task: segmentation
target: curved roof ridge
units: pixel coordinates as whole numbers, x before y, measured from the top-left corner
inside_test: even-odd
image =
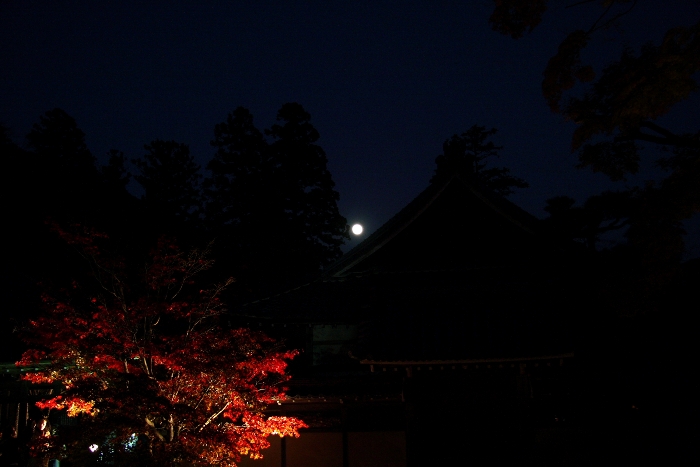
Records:
[[[439,183],[432,183],[403,208],[363,241],[348,252],[326,270],[323,275],[324,278],[337,277],[345,272],[381,248],[410,225],[427,209],[432,205],[447,188],[451,183],[459,183],[485,204],[522,230],[532,235],[536,235],[534,226],[539,220],[534,216],[500,195],[478,189],[471,183],[457,173]]]
[[[370,254],[379,249],[414,221],[423,211],[429,207],[439,194],[443,192],[452,179],[449,179],[439,185],[432,184],[417,196],[403,208],[364,240],[344,255],[324,273],[324,276],[335,276],[350,268]]]

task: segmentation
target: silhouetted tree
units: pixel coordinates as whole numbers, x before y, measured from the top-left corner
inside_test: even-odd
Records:
[[[7,246],[17,253],[9,255],[3,263],[3,282],[7,288],[8,311],[0,325],[5,331],[12,331],[16,324],[34,315],[39,309],[37,285],[40,281],[47,283],[61,282],[74,263],[67,258],[65,251],[48,232],[45,222],[48,217],[68,222],[87,221],[93,222],[99,218],[102,210],[99,174],[94,164],[94,160],[85,143],[85,135],[78,127],[74,119],[60,109],[55,109],[43,114],[26,137],[26,149],[21,149],[9,137],[8,132],[4,129],[0,143],[3,159],[9,168],[13,183],[5,183],[6,200],[11,200],[4,212],[3,224],[9,226],[4,236]],[[5,350],[10,356],[22,349],[9,335],[3,335],[2,344],[12,342],[13,347]]]
[[[8,147],[16,146],[10,137],[10,132],[9,128],[4,125],[6,124],[0,123],[0,150],[6,151]]]
[[[127,159],[123,152],[113,149],[108,152],[108,161],[107,165],[100,167],[101,178],[105,184],[109,186],[115,191],[121,191],[125,190],[130,180],[131,175],[126,168]]]
[[[62,172],[73,172],[76,176],[86,174],[93,175],[95,168],[95,159],[86,146],[84,132],[78,128],[75,119],[60,109],[52,109],[40,117],[40,122],[35,124],[26,139],[30,149],[40,156],[45,159],[45,163]]]
[[[87,218],[92,218],[98,209],[99,203],[96,197],[99,184],[99,175],[95,165],[95,159],[86,146],[85,135],[78,127],[75,120],[61,109],[54,109],[43,114],[26,137],[27,145],[31,153],[33,170],[33,182],[32,186],[36,209],[46,215],[56,216],[76,221],[83,221]]]
[[[458,174],[470,180],[478,186],[482,186],[503,196],[507,196],[513,193],[513,188],[528,188],[528,183],[521,179],[510,175],[509,168],[487,168],[487,158],[498,157],[501,146],[497,146],[488,139],[498,131],[494,128],[488,130],[484,127],[474,125],[460,135],[454,135],[443,144],[443,153],[436,158],[436,171],[430,183]]]
[[[618,60],[606,66],[597,77],[592,65],[582,63],[581,53],[596,32],[622,20],[639,2],[626,0],[615,0],[604,2],[579,2],[571,6],[602,9],[598,18],[587,30],[576,30],[566,36],[544,71],[542,91],[549,107],[577,125],[572,137],[572,150],[578,153],[579,165],[607,175],[615,182],[639,171],[642,145],[675,153],[673,157],[666,157],[668,152],[657,152],[656,163],[666,170],[667,176],[658,184],[638,188],[629,194],[639,198],[635,210],[630,213],[628,239],[648,256],[647,261],[656,264],[661,257],[673,262],[681,257],[683,246],[681,222],[700,212],[700,132],[688,133],[661,126],[657,120],[698,89],[697,77],[700,70],[700,21],[689,27],[674,27],[669,29],[660,44],[645,44],[638,53],[625,47]],[[497,0],[490,21],[495,31],[517,38],[538,25],[546,9],[547,0]],[[565,96],[578,82],[585,88],[582,94]],[[666,245],[662,252],[657,246]]]
[[[610,191],[598,195],[592,196],[581,206],[575,206],[576,202],[573,198],[566,196],[559,196],[548,199],[545,209],[550,215],[544,222],[549,232],[560,238],[577,241],[583,244],[591,250],[596,250],[602,235],[609,232],[618,231],[628,226],[629,218],[632,213],[634,201],[629,192],[625,191],[614,192]]]
[[[599,14],[589,29],[572,31],[564,38],[545,68],[541,90],[550,108],[576,124],[572,137],[572,151],[577,153],[580,168],[588,168],[605,174],[613,181],[623,180],[639,171],[643,153],[664,170],[660,181],[629,189],[621,196],[627,199],[613,224],[626,225],[627,244],[598,256],[599,267],[588,276],[592,279],[590,290],[601,311],[588,324],[588,333],[583,335],[583,355],[597,355],[597,362],[614,361],[614,366],[598,365],[594,371],[608,377],[596,385],[618,392],[613,397],[636,407],[644,407],[648,418],[664,417],[663,427],[685,426],[688,415],[684,408],[693,406],[695,395],[685,391],[698,378],[681,368],[690,368],[697,359],[697,347],[684,345],[690,339],[681,329],[694,326],[693,314],[677,303],[678,296],[695,293],[696,285],[677,281],[684,246],[682,222],[700,213],[700,131],[666,128],[659,119],[699,89],[697,79],[700,68],[700,24],[697,13],[689,18],[696,23],[690,27],[670,27],[660,43],[644,45],[637,51],[624,47],[618,60],[608,64],[597,76],[593,67],[582,60],[582,52],[596,32],[616,24],[631,10],[648,2],[610,0],[574,2],[571,7],[599,9]],[[516,38],[537,25],[546,9],[546,0],[495,0],[496,7],[491,19],[494,29]],[[553,219],[586,216],[577,222],[581,226],[595,227],[600,217],[591,216],[602,208],[611,214],[615,205],[612,199],[601,199],[600,206],[591,206],[594,197],[579,211],[566,199],[553,200],[549,206]],[[656,446],[658,452],[673,452],[676,447]],[[657,441],[667,434],[656,433],[648,438]],[[588,232],[588,237],[595,237],[595,228]],[[681,6],[692,12],[689,2]]]
[[[26,150],[20,148],[11,141],[5,129],[0,136],[0,149],[15,181],[6,199],[14,200],[5,211],[6,223],[12,226],[8,231],[11,247],[22,254],[11,255],[4,265],[4,274],[12,278],[6,282],[11,293],[10,302],[16,319],[27,318],[35,311],[38,294],[36,287],[39,282],[46,284],[65,285],[65,278],[76,265],[70,252],[48,232],[46,224],[48,219],[65,224],[80,223],[106,230],[115,238],[132,240],[140,231],[131,227],[142,222],[138,201],[125,190],[129,176],[124,167],[125,157],[117,150],[110,151],[109,164],[98,169],[85,141],[85,135],[71,116],[61,109],[54,109],[41,116],[26,137]]]
[[[13,142],[8,128],[0,123],[0,156],[11,179],[2,184],[5,204],[1,217],[3,225],[3,241],[10,254],[6,254],[0,266],[0,276],[5,292],[5,308],[0,318],[0,358],[4,361],[15,361],[21,352],[22,346],[15,333],[18,324],[38,306],[38,300],[32,300],[36,282],[40,277],[37,273],[38,264],[46,259],[44,245],[35,243],[43,239],[37,237],[37,230],[40,226],[35,211],[37,198],[34,193],[36,180],[31,167],[30,154]]]
[[[171,233],[175,233],[186,226],[191,227],[199,218],[201,206],[200,181],[200,167],[195,163],[187,145],[173,141],[154,140],[149,144],[144,146],[147,153],[141,157],[132,161],[139,172],[133,177],[143,188],[145,192],[142,198],[147,212],[157,224],[162,233],[166,229]]]
[[[298,103],[289,103],[282,106],[277,115],[277,123],[265,132],[274,139],[270,147],[272,157],[276,164],[275,184],[284,194],[282,207],[285,214],[285,223],[291,227],[291,231],[297,238],[286,237],[287,243],[296,253],[298,260],[305,258],[317,267],[332,261],[340,256],[340,247],[348,236],[346,219],[340,215],[337,205],[339,197],[330,173],[327,168],[327,158],[323,149],[316,143],[320,136],[318,132],[310,123],[310,115]]]
[[[215,126],[215,137],[212,143],[217,152],[208,166],[212,176],[205,181],[207,200],[207,222],[218,236],[217,248],[229,248],[226,257],[235,257],[238,263],[237,270],[242,271],[237,277],[273,287],[319,271],[321,267],[340,256],[340,246],[347,237],[346,220],[339,214],[337,203],[339,197],[327,167],[327,158],[322,148],[316,144],[319,134],[310,122],[310,116],[298,103],[284,105],[278,113],[278,123],[265,132],[270,141],[254,126],[252,116],[248,110],[240,107],[230,114],[226,121]]]
[[[227,121],[216,125],[214,130],[215,136],[211,144],[217,149],[216,154],[207,167],[212,176],[204,181],[207,198],[206,215],[208,223],[215,227],[228,226],[244,228],[254,222],[254,216],[269,214],[265,212],[263,199],[272,195],[273,188],[272,181],[273,163],[267,150],[267,144],[263,135],[253,124],[253,117],[247,109],[240,107],[228,115]],[[250,209],[257,204],[258,209]]]

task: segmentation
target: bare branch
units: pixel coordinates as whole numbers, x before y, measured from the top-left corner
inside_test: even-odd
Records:
[[[565,8],[570,8],[578,6],[583,4],[596,2],[599,0],[583,0],[566,6]]]
[[[596,24],[605,16],[612,6],[614,2],[610,4],[610,5],[603,15],[596,21],[589,31],[589,33],[596,31],[594,30],[602,29],[606,27],[621,17],[627,14],[632,11],[632,9],[637,5],[637,0],[634,0],[631,6],[626,10],[614,16],[599,27],[596,27]]]
[[[207,420],[199,429],[200,432],[217,417],[223,413],[230,404],[232,402],[228,401],[221,410],[220,410],[216,413],[211,415]]]
[[[640,127],[649,129],[663,136],[652,135],[638,130],[631,135],[631,138],[663,145],[675,146],[675,147],[695,149],[700,149],[700,140],[690,137],[675,134],[668,130],[652,122],[647,121],[640,123]]]
[[[598,18],[589,29],[588,34],[589,34],[596,30],[596,26],[608,13],[614,4],[612,1],[610,4]]]

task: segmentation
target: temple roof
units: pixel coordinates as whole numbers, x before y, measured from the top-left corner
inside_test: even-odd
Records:
[[[539,220],[505,199],[478,188],[460,176],[455,176],[440,183],[432,184],[397,214],[326,270],[317,280],[268,298],[247,304],[238,310],[248,320],[273,322],[329,324],[354,323],[359,326],[354,356],[371,360],[399,360],[505,358],[563,353],[572,351],[565,318],[571,307],[572,292],[578,285],[569,275],[570,255],[539,233]]]
[[[488,268],[527,264],[544,254],[551,256],[553,248],[545,243],[539,233],[539,220],[501,196],[479,189],[458,174],[440,183],[432,184],[392,218],[325,271],[324,280],[340,278],[358,274],[450,270],[454,271],[477,268]]]

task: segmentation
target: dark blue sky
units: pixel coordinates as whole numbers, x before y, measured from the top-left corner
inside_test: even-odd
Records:
[[[43,112],[58,106],[76,118],[94,155],[103,163],[108,149],[121,149],[129,158],[141,156],[144,144],[156,138],[186,142],[202,167],[212,156],[213,126],[240,104],[250,109],[260,129],[273,125],[276,112],[284,102],[299,101],[311,114],[340,195],[340,209],[350,223],[362,222],[371,233],[426,187],[445,139],[476,124],[500,129],[493,141],[504,146],[498,165],[506,166],[532,186],[510,198],[540,218],[546,198],[567,193],[579,200],[612,186],[604,177],[574,168],[575,158],[569,151],[572,126],[550,112],[539,91],[543,69],[565,35],[575,28],[588,28],[600,12],[598,5],[564,8],[569,2],[556,2],[535,32],[517,41],[491,31],[488,20],[492,7],[491,1],[240,1],[50,1],[0,1],[0,121],[11,128],[19,143]],[[699,1],[642,1],[621,23],[623,27],[601,32],[583,56],[599,66],[618,57],[623,43],[635,47],[646,41],[657,42],[672,25],[689,25],[700,17]],[[665,120],[680,132],[700,129],[700,97],[696,94]]]

